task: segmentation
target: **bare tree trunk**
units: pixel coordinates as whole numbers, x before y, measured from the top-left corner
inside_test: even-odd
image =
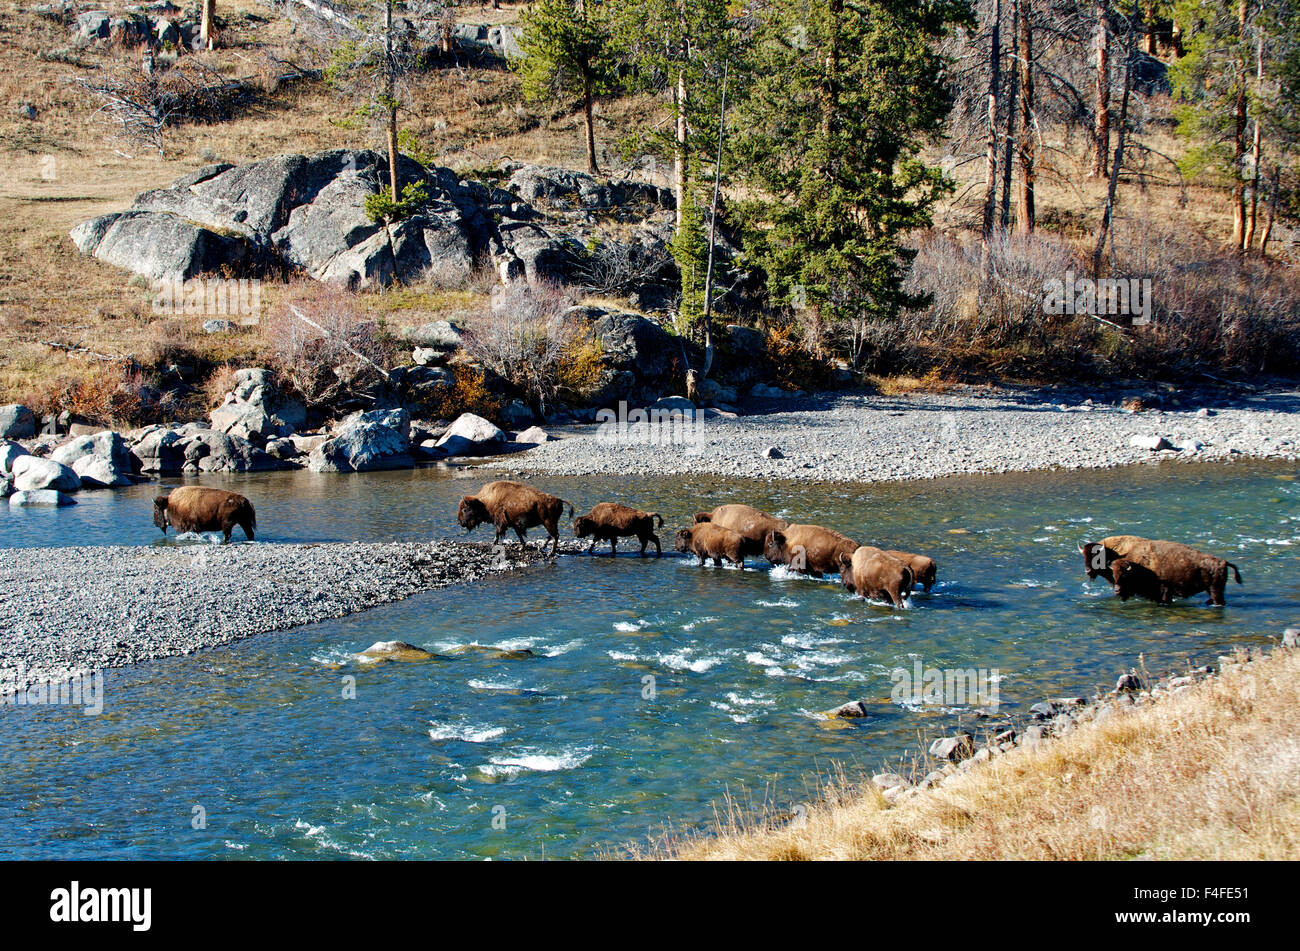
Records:
[[[1271,191],[1269,205],[1269,213],[1266,226],[1260,240],[1259,251],[1261,257],[1267,257],[1267,246],[1270,240],[1276,216],[1280,185],[1280,165],[1275,163],[1271,177]]]
[[[1018,152],[1018,162],[1020,173],[1020,187],[1017,206],[1016,231],[1027,235],[1035,229],[1035,151],[1032,25],[1032,0],[1024,0],[1020,18],[1020,35],[1021,135]]]
[[[1019,73],[1018,62],[1021,54],[1020,47],[1019,20],[1021,13],[1021,0],[1012,0],[1012,40],[1011,59],[1009,71],[1010,79],[1006,108],[1006,127],[1004,139],[1004,157],[1002,171],[1002,184],[1000,218],[1000,228],[1005,231],[1009,229],[1012,182],[1012,163],[1016,138],[1016,124],[1018,112]]]
[[[203,49],[211,49],[215,47],[214,26],[213,20],[215,15],[215,0],[202,0],[201,7],[200,40]]]
[[[586,128],[586,143],[589,173],[597,177],[600,173],[597,162],[596,149],[594,135],[594,124],[593,97],[591,80],[589,76],[584,76],[583,96],[584,113]]]
[[[1090,177],[1106,176],[1108,155],[1110,147],[1110,115],[1109,102],[1110,80],[1109,72],[1108,25],[1109,17],[1108,0],[1096,0],[1096,61],[1095,94],[1094,159]]]
[[[1127,118],[1132,88],[1133,63],[1135,56],[1136,35],[1140,28],[1138,23],[1131,22],[1125,52],[1125,67],[1116,148],[1112,159],[1106,200],[1093,253],[1092,263],[1094,276],[1099,275],[1103,253],[1111,231],[1119,175],[1123,164],[1127,130]],[[1135,17],[1138,9],[1135,3]]]
[[[986,186],[983,217],[983,235],[986,246],[995,231],[997,188],[998,101],[1001,79],[1000,71],[1001,45],[1000,25],[1002,5],[1001,0],[995,0],[991,29],[989,69],[990,73],[987,102],[988,131],[986,149]]]
[[[675,131],[676,139],[674,153],[673,184],[676,201],[676,227],[679,232],[683,222],[683,213],[685,202],[685,191],[687,132],[686,110],[687,98],[687,91],[685,79],[685,65],[679,69],[675,91],[676,126]]]
[[[712,331],[712,291],[715,255],[716,229],[719,201],[725,127],[727,87],[729,64],[724,64],[719,117],[718,143],[715,167],[715,178],[710,211],[709,243],[704,290],[704,300],[703,323],[705,347],[704,362],[700,376],[706,379],[710,371],[714,356],[714,345]]]
[[[387,133],[390,171],[390,188],[392,200],[395,204],[399,200],[398,175],[398,112],[395,95],[395,64],[393,60],[393,33],[392,22],[393,0],[387,0],[385,11],[385,61],[387,92],[389,103],[389,112]]]
[[[1243,175],[1243,160],[1246,153],[1247,106],[1246,87],[1246,67],[1244,59],[1239,59],[1237,66],[1233,138],[1233,188],[1232,192],[1233,212],[1233,244],[1235,249],[1244,250],[1246,219],[1245,182]],[[1247,19],[1247,0],[1238,0],[1239,40],[1244,41]]]
[[[1262,138],[1260,117],[1256,115],[1253,120],[1252,166],[1253,164],[1249,209],[1243,241],[1243,249],[1248,253],[1253,246],[1256,229],[1262,169]],[[1261,89],[1263,81],[1263,41],[1261,36],[1257,42],[1256,89]]]

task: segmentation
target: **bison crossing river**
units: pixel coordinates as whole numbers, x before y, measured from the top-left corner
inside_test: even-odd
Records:
[[[675,533],[675,549],[698,558],[698,564],[730,562],[743,568],[747,557],[763,556],[767,561],[816,578],[838,573],[848,591],[901,606],[917,584],[928,593],[936,583],[937,562],[925,555],[861,544],[838,531],[818,525],[792,523],[745,504],[725,504],[694,516],[694,524]],[[1211,605],[1224,605],[1229,569],[1239,585],[1243,581],[1236,565],[1183,544],[1119,534],[1079,546],[1088,579],[1107,579],[1120,599],[1142,598],[1165,604],[1206,591]],[[528,529],[543,526],[551,539],[551,556],[558,552],[560,520],[566,510],[573,517],[573,504],[523,483],[504,480],[487,483],[475,494],[460,498],[456,520],[468,532],[483,524],[493,525],[497,544],[512,530],[523,546]],[[185,486],[155,500],[154,522],[165,534],[169,526],[180,532],[221,531],[226,542],[237,525],[251,541],[257,524],[254,506],[245,496],[219,489]],[[663,526],[662,516],[614,502],[602,502],[571,522],[576,537],[590,539],[589,554],[600,541],[608,541],[613,556],[620,538],[633,537],[639,541],[642,558],[651,542],[658,557],[662,552],[656,529]]]

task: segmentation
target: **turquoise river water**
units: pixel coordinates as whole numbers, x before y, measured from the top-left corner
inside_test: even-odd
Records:
[[[1144,657],[1151,670],[1209,662],[1231,647],[1266,644],[1300,618],[1300,486],[1295,465],[1241,463],[1233,465],[1154,465],[1099,472],[987,476],[887,485],[745,483],[718,479],[536,478],[532,482],[585,507],[616,498],[664,514],[665,558],[561,556],[554,564],[427,593],[355,616],[245,640],[233,646],[105,672],[105,711],[94,717],[70,707],[0,707],[0,857],[61,858],[541,858],[600,855],[664,831],[705,829],[724,798],[784,809],[815,794],[819,776],[897,766],[931,736],[977,724],[970,705],[919,704],[892,699],[898,668],[994,670],[1002,710],[1014,713],[1046,697],[1089,693]],[[761,567],[704,569],[670,553],[672,529],[722,501],[747,501],[789,518],[834,526],[864,541],[930,553],[940,563],[940,585],[901,611],[852,598],[839,586]],[[297,473],[204,479],[245,492],[257,502],[261,544],[302,541],[456,538],[455,499],[495,474],[427,470],[343,476]],[[1104,584],[1085,582],[1077,543],[1121,531],[1183,540],[1239,564],[1246,584],[1229,586],[1227,608],[1208,608],[1200,597],[1168,608],[1115,599]],[[156,484],[116,492],[82,493],[75,508],[0,510],[0,546],[159,544],[149,511]],[[431,662],[359,665],[348,655],[389,638],[410,641],[440,655]],[[859,721],[827,720],[820,712],[861,697],[872,713]],[[511,660],[469,645],[531,650]]]

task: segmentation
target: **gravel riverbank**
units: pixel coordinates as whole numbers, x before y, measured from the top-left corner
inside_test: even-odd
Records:
[[[0,571],[0,693],[30,684],[230,643],[248,636],[347,615],[433,588],[468,581],[542,560],[540,547],[531,546],[522,555],[517,545],[506,545],[504,562],[495,556],[490,545],[439,543],[241,544],[127,548],[87,547],[7,550]]]
[[[872,482],[1059,468],[1104,468],[1167,458],[1207,461],[1243,456],[1277,459],[1300,459],[1300,391],[1276,391],[1226,400],[1180,399],[1180,409],[1146,408],[1135,412],[1076,391],[1069,394],[999,392],[985,395],[959,388],[948,393],[806,399],[761,415],[735,416],[704,413],[702,419],[673,433],[639,423],[621,432],[593,427],[522,454],[490,463],[491,467],[555,475],[711,473],[727,477]]]

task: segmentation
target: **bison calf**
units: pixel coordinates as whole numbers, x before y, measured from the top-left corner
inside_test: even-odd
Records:
[[[765,537],[764,554],[768,561],[775,565],[784,565],[817,578],[840,571],[839,557],[842,553],[851,559],[859,544],[841,533],[820,526],[792,524],[783,529],[769,531]]]
[[[166,535],[169,525],[180,533],[189,532],[222,531],[224,542],[229,542],[234,526],[240,526],[250,541],[255,539],[256,517],[252,503],[242,495],[222,489],[193,486],[183,486],[173,490],[170,495],[155,497],[153,521]]]
[[[851,556],[842,552],[837,556],[842,582],[848,590],[869,599],[888,600],[896,607],[901,607],[914,582],[913,571],[908,565],[888,552],[869,546],[858,546]]]
[[[573,522],[575,536],[581,538],[592,537],[588,551],[590,555],[598,541],[607,540],[611,547],[611,556],[616,555],[616,544],[619,537],[636,536],[641,544],[640,556],[644,557],[648,543],[653,542],[656,548],[656,558],[661,554],[660,540],[654,531],[657,519],[658,527],[662,527],[663,519],[658,513],[646,512],[617,503],[604,502],[598,504],[587,514],[576,518]]]
[[[699,566],[703,566],[708,559],[712,559],[716,566],[720,566],[723,558],[744,568],[745,548],[745,539],[737,533],[723,527],[704,522],[676,532],[676,551],[695,554],[700,560]]]
[[[1122,601],[1126,601],[1131,597],[1137,597],[1163,604],[1170,604],[1172,600],[1170,591],[1153,571],[1123,556],[1114,560],[1110,566],[1114,580],[1113,585],[1115,593]]]
[[[702,512],[695,515],[695,523],[711,523],[735,532],[745,539],[745,555],[759,556],[763,554],[766,534],[774,530],[783,530],[790,524],[785,520],[772,516],[751,506],[742,504],[725,504],[716,507],[710,512]]]
[[[491,523],[496,530],[495,543],[499,543],[507,530],[515,530],[522,548],[526,543],[525,534],[530,527],[543,526],[553,541],[551,555],[555,555],[558,549],[559,534],[558,526],[565,507],[573,514],[573,506],[559,498],[518,482],[510,481],[495,481],[484,485],[476,495],[462,497],[458,505],[457,522],[469,532],[482,523]]]
[[[921,585],[925,593],[929,593],[935,584],[937,573],[937,564],[933,559],[923,555],[893,550],[885,550],[886,554],[904,563],[911,569],[915,584]]]

